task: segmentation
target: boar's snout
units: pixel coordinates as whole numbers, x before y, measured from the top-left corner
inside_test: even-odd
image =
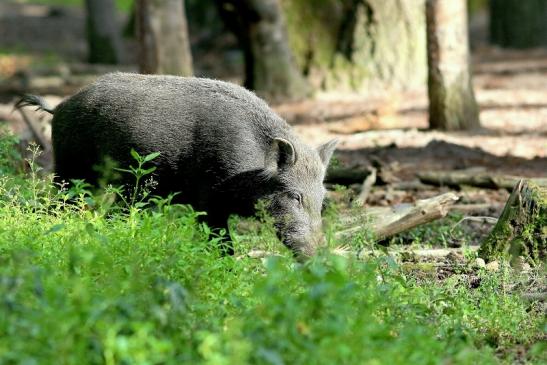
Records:
[[[316,215],[312,220],[314,222],[308,222],[309,216],[298,214],[293,215],[285,215],[281,217],[277,216],[275,225],[278,237],[287,247],[291,249],[295,257],[300,261],[304,261],[308,258],[316,254],[319,249],[325,245],[325,240],[323,234],[320,214]],[[277,215],[274,213],[274,217]]]
[[[314,237],[303,242],[299,242],[298,244],[291,247],[295,257],[298,261],[303,262],[313,256],[317,253],[319,249],[325,246],[325,240],[323,234],[319,234]]]

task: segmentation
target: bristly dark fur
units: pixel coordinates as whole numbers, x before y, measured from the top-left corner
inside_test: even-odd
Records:
[[[15,108],[19,109],[20,108],[28,106],[36,106],[36,110],[42,110],[47,112],[51,114],[54,114],[54,110],[50,107],[47,104],[44,99],[38,96],[29,94],[26,94],[22,96],[22,98],[15,104]]]

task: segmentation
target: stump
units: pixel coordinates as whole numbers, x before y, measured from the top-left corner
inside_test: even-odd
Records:
[[[513,262],[519,257],[523,257],[531,263],[537,264],[545,260],[547,253],[547,189],[521,179],[514,188],[495,226],[482,243],[479,252],[479,256],[488,261],[501,257],[510,257]]]

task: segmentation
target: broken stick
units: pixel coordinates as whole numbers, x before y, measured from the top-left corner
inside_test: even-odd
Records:
[[[375,168],[371,168],[370,171],[370,175],[366,177],[362,185],[361,191],[359,195],[356,199],[355,201],[360,205],[364,205],[366,202],[370,193],[372,186],[375,184],[376,180],[377,172]]]
[[[40,130],[40,129],[36,124],[26,113],[21,107],[17,109],[23,117],[25,123],[31,132],[34,138],[39,145],[45,152],[49,152],[52,148],[51,144],[48,140]]]
[[[381,240],[423,224],[436,220],[443,217],[448,213],[450,206],[460,199],[456,194],[450,192],[432,198],[418,201],[413,205],[403,205],[395,207],[368,209],[367,215],[371,222],[370,226],[374,233],[376,240]],[[336,237],[339,238],[350,236],[364,229],[363,225],[359,225],[336,233]]]

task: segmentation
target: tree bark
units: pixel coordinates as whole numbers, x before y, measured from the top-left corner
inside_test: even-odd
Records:
[[[514,48],[526,48],[547,46],[547,1],[543,0],[490,0],[490,39],[492,43],[503,47]]]
[[[117,21],[115,5],[113,0],[86,0],[85,2],[87,15],[86,24],[87,37],[89,49],[89,54],[88,59],[90,63],[118,64],[122,61],[123,53],[123,46],[119,27]]]
[[[298,99],[307,95],[309,90],[303,77],[296,65],[289,45],[287,32],[284,17],[278,0],[219,0],[218,3],[220,12],[226,24],[236,35],[243,50],[245,58],[245,86],[256,91],[260,95],[274,101]]]
[[[287,21],[290,43],[299,66],[314,89],[352,93],[377,93],[386,90],[397,90],[423,87],[426,81],[427,66],[426,62],[425,17],[423,10],[424,0],[292,0],[282,0],[282,4]]]
[[[184,0],[138,0],[137,11],[137,31],[139,42],[139,68],[141,73],[154,74],[168,74],[184,76],[193,75],[192,62],[184,4]]]
[[[430,128],[446,130],[471,130],[480,126],[478,112],[478,108],[473,92],[469,61],[466,1],[460,0],[426,0],[427,39],[428,79],[429,111],[429,122]]]

